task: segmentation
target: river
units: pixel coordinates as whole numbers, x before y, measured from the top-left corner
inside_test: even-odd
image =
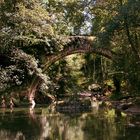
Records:
[[[109,108],[104,107],[100,108],[93,108],[91,111],[87,112],[78,113],[74,112],[68,114],[56,112],[57,111],[51,111],[49,107],[36,107],[35,109],[23,108],[15,108],[14,110],[4,109],[0,109],[0,140],[140,140],[140,116],[128,115],[119,111]]]

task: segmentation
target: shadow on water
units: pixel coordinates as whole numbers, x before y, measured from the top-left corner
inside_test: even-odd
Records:
[[[109,109],[104,107],[102,108],[92,108],[92,110],[88,112],[70,112],[65,114],[61,112],[52,112],[48,107],[44,108],[40,107],[40,108],[31,109],[27,108],[17,108],[12,111],[5,109],[0,109],[0,139],[3,140],[130,140],[134,139],[136,140],[140,140],[140,126],[138,125],[140,121],[140,116],[129,116],[121,112],[115,110],[111,108]]]

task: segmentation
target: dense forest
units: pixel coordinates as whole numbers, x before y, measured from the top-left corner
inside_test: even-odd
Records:
[[[107,85],[113,89],[113,93],[119,95],[125,96],[123,95],[139,96],[140,92],[140,8],[140,4],[139,0],[60,0],[0,0],[0,95],[8,98],[12,95],[17,101],[21,101],[27,98],[27,96],[35,96],[39,103],[45,102],[48,97],[52,99],[67,95],[73,95],[84,90],[88,90],[89,85],[97,83],[103,87]],[[89,47],[89,51],[80,48]]]

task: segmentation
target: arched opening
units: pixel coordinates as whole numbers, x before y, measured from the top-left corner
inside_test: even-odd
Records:
[[[95,38],[88,37],[82,38],[84,37],[79,37],[75,36],[77,37],[69,37],[70,41],[69,43],[69,40],[66,46],[66,48],[65,48],[61,51],[56,52],[56,53],[46,57],[44,64],[41,69],[42,69],[43,74],[44,72],[45,74],[47,70],[48,71],[50,66],[54,63],[66,57],[67,56],[69,56],[73,54],[82,54],[91,53],[105,57],[111,60],[111,61],[115,61],[115,59],[117,56],[118,55],[113,52],[113,51],[106,48],[96,47],[93,46],[93,41]],[[38,90],[37,89],[41,83],[42,81],[39,77],[35,77],[31,85],[30,90],[30,94],[36,94],[34,93]],[[79,40],[77,41],[81,43],[77,45],[79,46],[76,46],[74,45],[76,40],[78,39]],[[94,65],[94,70],[95,68],[95,63]]]

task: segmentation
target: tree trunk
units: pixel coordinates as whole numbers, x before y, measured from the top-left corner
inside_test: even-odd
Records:
[[[124,20],[125,28],[127,37],[132,49],[132,50],[136,56],[136,57],[138,60],[139,62],[140,60],[140,55],[139,51],[136,47],[131,38],[129,27],[127,21],[127,17],[125,17]]]
[[[33,80],[32,84],[31,85],[28,89],[28,93],[27,94],[29,102],[31,101],[29,100],[34,100],[34,99],[36,95],[37,94],[39,93],[37,93],[40,85],[41,85],[42,81],[43,80],[38,77],[35,77]],[[53,95],[47,94],[47,95],[52,101],[53,103],[55,99],[55,97]]]
[[[40,78],[36,77],[33,79],[33,81],[31,85],[28,90],[28,99],[30,102],[31,97],[33,100],[35,97],[35,95],[37,91],[39,86],[42,81]]]

